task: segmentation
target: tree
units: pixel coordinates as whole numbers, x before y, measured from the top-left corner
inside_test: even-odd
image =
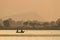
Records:
[[[3,21],[4,27],[6,29],[11,29],[9,28],[10,26],[10,22],[13,20],[10,18],[8,19]]]
[[[60,29],[60,19],[59,17],[56,21],[57,26],[56,29]]]
[[[49,22],[44,22],[43,25],[45,27],[49,27]]]
[[[3,21],[4,27],[5,28],[7,29],[10,25],[9,24],[9,20],[5,20]]]
[[[60,19],[59,17],[56,21],[57,25],[60,26]]]

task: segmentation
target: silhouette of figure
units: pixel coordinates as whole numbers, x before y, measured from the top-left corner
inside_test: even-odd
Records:
[[[16,33],[22,33],[24,33],[24,32],[21,28],[21,31],[19,32],[19,28],[18,30],[19,27],[17,27],[17,29]]]

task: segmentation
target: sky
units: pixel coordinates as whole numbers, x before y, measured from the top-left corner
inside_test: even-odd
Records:
[[[21,20],[19,19],[26,20],[36,20],[49,21],[58,20],[56,19],[60,18],[60,0],[0,0],[0,18],[4,19],[5,18],[10,18],[10,17],[16,20]]]

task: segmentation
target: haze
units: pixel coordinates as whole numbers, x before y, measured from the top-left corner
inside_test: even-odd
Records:
[[[4,18],[2,19],[6,18],[11,17],[15,19],[17,18],[18,21],[20,17],[20,19],[25,19],[30,20],[30,19],[34,20],[38,19],[36,20],[48,21],[52,21],[57,19],[60,18],[60,0],[0,0],[0,18]],[[33,18],[31,17],[34,16]],[[31,15],[33,16],[30,16]]]

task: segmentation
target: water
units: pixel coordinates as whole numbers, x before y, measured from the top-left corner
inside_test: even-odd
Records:
[[[0,40],[60,40],[60,37],[0,37]]]
[[[16,30],[0,30],[0,34],[11,34],[15,35],[16,34],[29,34],[27,35],[32,34],[39,34],[37,35],[42,34],[60,34],[60,30],[23,30],[26,32],[22,33],[16,33]]]
[[[2,34],[5,35],[3,34],[15,35],[33,35],[31,34],[35,35],[33,34],[38,35],[49,34],[53,34],[51,35],[56,34],[60,34],[60,30],[25,30],[24,29],[25,33],[16,33],[16,30],[0,30],[0,35]],[[14,36],[12,36],[8,37],[10,36],[6,36],[4,37],[5,36],[2,37],[1,35],[0,38],[0,40],[60,40],[60,37],[40,37],[42,36],[36,37],[26,37],[28,36],[24,37],[22,36],[23,37],[19,36],[20,37]]]

